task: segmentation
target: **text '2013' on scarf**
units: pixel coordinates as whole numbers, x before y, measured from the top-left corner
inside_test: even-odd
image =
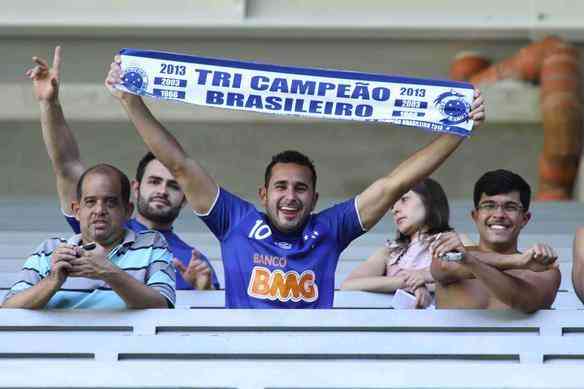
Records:
[[[122,49],[119,53],[121,57],[122,83],[116,88],[135,94],[211,107],[318,118],[382,122],[465,136],[470,135],[474,123],[468,116],[474,93],[472,85],[462,82],[394,76],[358,72],[273,65],[212,58],[165,52],[130,49]]]

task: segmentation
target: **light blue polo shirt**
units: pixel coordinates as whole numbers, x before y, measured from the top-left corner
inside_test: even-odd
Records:
[[[140,282],[158,291],[168,302],[174,308],[176,295],[175,290],[175,271],[172,261],[172,257],[165,240],[160,233],[150,230],[137,233],[131,230],[126,229],[126,234],[123,242],[109,252],[108,259],[121,269]],[[64,308],[123,309],[127,308],[126,303],[111,288],[105,281],[79,277],[68,277],[58,292],[54,294],[45,307],[49,309]],[[46,240],[38,248],[25,262],[18,279],[5,297],[5,301],[12,296],[35,285],[49,275],[51,266],[51,256],[56,247],[63,243],[78,245],[81,239],[81,235],[74,235],[70,239],[52,238]]]

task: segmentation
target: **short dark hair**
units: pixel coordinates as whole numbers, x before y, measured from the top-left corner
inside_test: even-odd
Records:
[[[78,181],[76,190],[77,200],[80,201],[82,197],[83,189],[83,184],[87,176],[93,174],[100,174],[109,176],[116,175],[119,179],[121,191],[121,198],[123,202],[126,207],[130,202],[130,183],[128,178],[121,170],[111,165],[102,163],[91,167],[86,170],[81,176]]]
[[[152,160],[156,159],[155,155],[151,152],[147,152],[140,160],[137,168],[135,177],[136,181],[141,182],[143,178],[147,166]]]
[[[313,162],[305,155],[300,152],[293,150],[287,150],[277,154],[272,157],[271,161],[266,168],[265,173],[265,185],[267,188],[272,174],[272,167],[278,163],[292,163],[309,168],[312,174],[312,179],[313,189],[316,189],[317,176],[315,168]]]
[[[519,175],[510,171],[502,169],[490,171],[479,178],[474,187],[474,197],[473,195],[475,209],[477,209],[482,195],[484,193],[488,196],[492,196],[500,194],[507,194],[518,190],[520,197],[520,201],[525,211],[529,210],[531,195],[531,189],[529,184]]]
[[[425,220],[423,225],[429,229],[425,232],[430,235],[452,230],[449,224],[449,217],[450,213],[448,199],[441,185],[436,181],[430,178],[426,178],[414,186],[411,190],[420,196],[422,202],[425,208],[426,212]],[[398,231],[396,242],[409,242],[409,238]]]

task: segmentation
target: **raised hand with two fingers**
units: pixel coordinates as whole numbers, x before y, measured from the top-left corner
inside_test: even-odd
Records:
[[[31,58],[35,66],[26,71],[26,76],[33,81],[33,89],[35,97],[40,101],[54,101],[58,99],[61,63],[61,46],[55,48],[52,65],[50,68],[48,63],[45,59],[35,56]]]
[[[193,248],[189,263],[185,266],[181,261],[175,258],[173,261],[176,267],[185,281],[192,285],[195,290],[207,290],[212,289],[212,270],[206,261],[202,258],[202,254]]]

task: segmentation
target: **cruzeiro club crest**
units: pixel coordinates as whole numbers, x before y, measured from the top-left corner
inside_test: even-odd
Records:
[[[148,83],[148,77],[145,71],[138,67],[130,67],[125,70],[122,76],[122,84],[130,91],[134,93],[141,94],[146,90]]]
[[[454,91],[449,91],[439,95],[434,101],[435,105],[444,117],[440,122],[446,125],[452,125],[459,124],[468,120],[468,114],[470,110],[470,106],[464,99],[464,95],[461,94]]]

